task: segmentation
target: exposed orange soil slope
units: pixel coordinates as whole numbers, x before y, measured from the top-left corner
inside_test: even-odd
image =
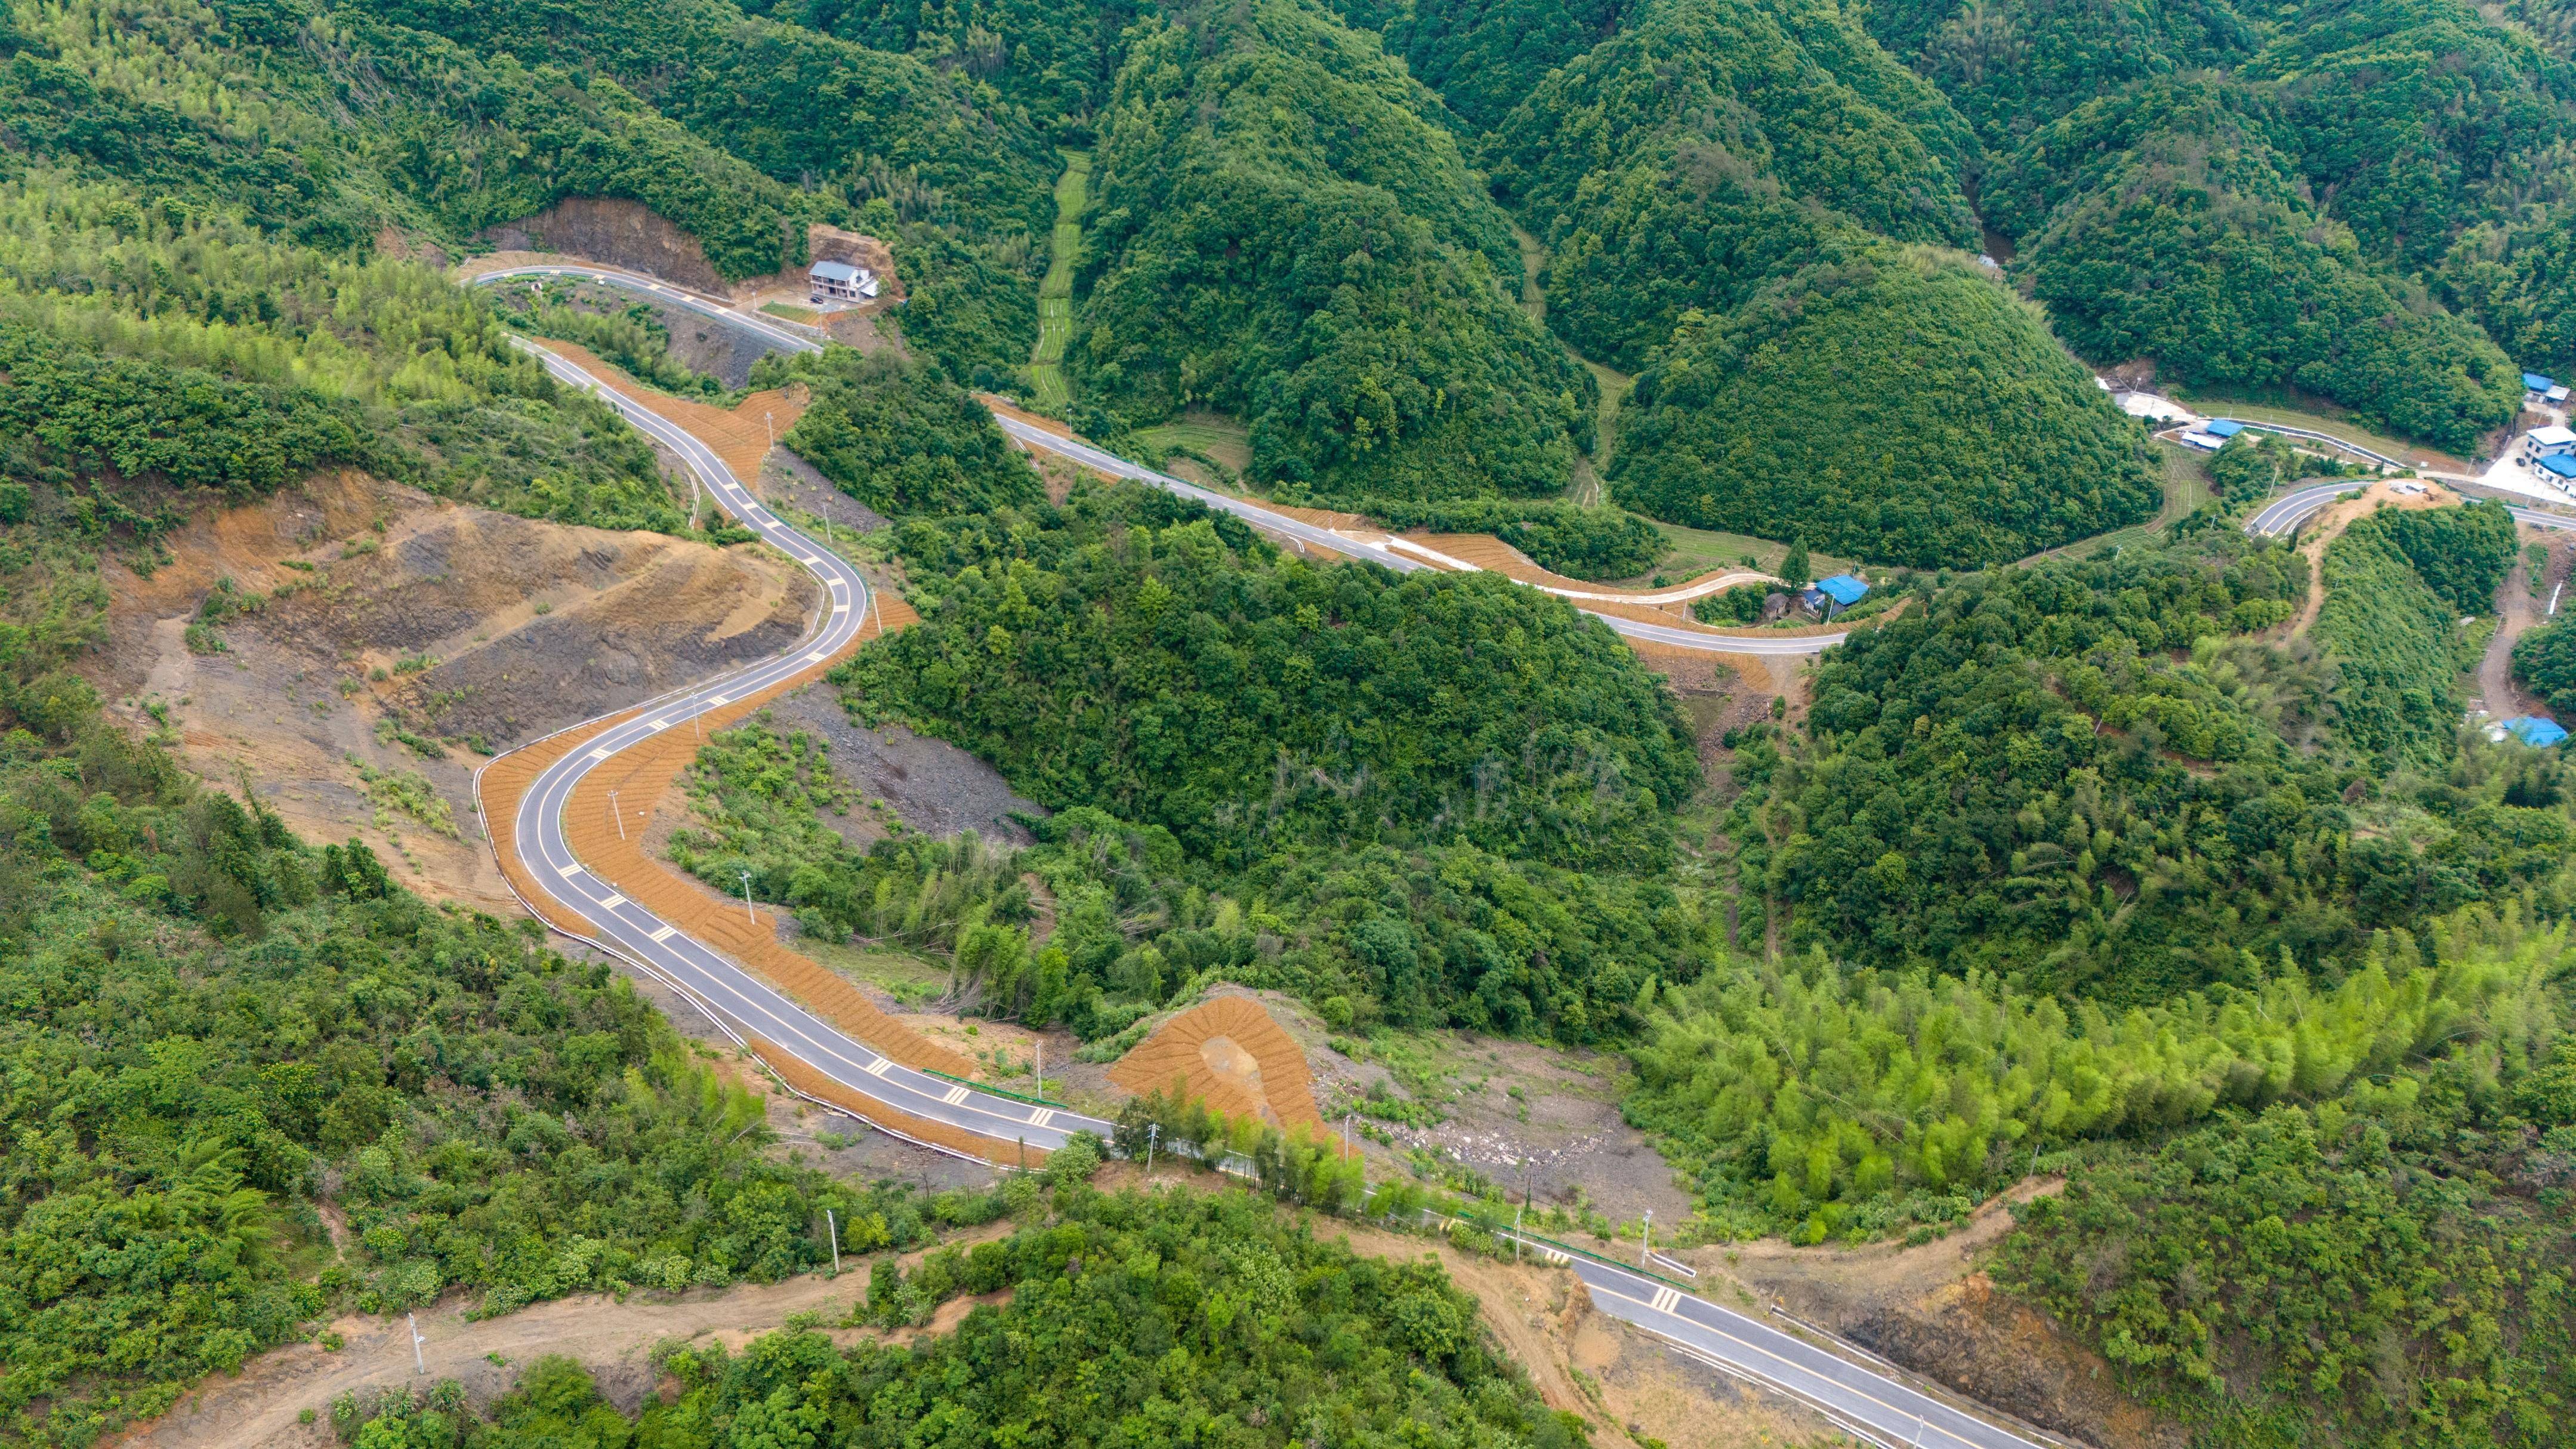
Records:
[[[749,393],[732,411],[648,389],[578,345],[552,339],[540,339],[538,344],[577,364],[625,396],[684,428],[712,449],[739,480],[749,487],[777,436],[786,434],[801,416],[810,399],[802,385]]]
[[[1284,1127],[1301,1125],[1322,1128],[1303,1051],[1255,999],[1239,996],[1218,997],[1171,1019],[1109,1070],[1112,1083],[1143,1096],[1182,1081],[1186,1094],[1231,1117],[1256,1117]]]
[[[849,982],[778,943],[776,913],[731,907],[643,849],[642,814],[620,826],[615,810],[658,800],[693,759],[704,734],[731,726],[780,696],[821,675],[878,634],[918,620],[903,601],[880,594],[859,636],[839,652],[770,688],[730,702],[686,733],[673,729],[618,754],[586,775],[566,805],[567,837],[585,866],[634,901],[761,975],[860,1041],[908,1066],[968,1076],[974,1064],[923,1038],[879,1009]],[[632,711],[579,727],[494,760],[477,781],[479,805],[501,867],[521,896],[548,922],[576,935],[588,935],[587,922],[552,897],[517,857],[515,832],[518,804],[537,775],[611,725],[636,716]],[[744,409],[756,420],[764,397],[783,411],[795,403],[776,394],[757,394],[732,413],[655,394],[578,349],[550,343],[625,394],[709,442],[741,478],[756,476],[766,437],[755,423],[747,443],[739,425]],[[840,1087],[772,1045],[754,1040],[753,1052],[795,1088],[906,1135],[1003,1161],[1017,1156],[1015,1148],[894,1111]]]

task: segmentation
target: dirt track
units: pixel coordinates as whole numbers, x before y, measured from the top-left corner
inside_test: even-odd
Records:
[[[2550,531],[2526,527],[2519,529],[2521,543],[2537,542],[2550,546],[2549,561],[2541,579],[2531,579],[2527,563],[2518,557],[2497,595],[2498,626],[2475,672],[2477,704],[2498,720],[2536,714],[2547,717],[2551,713],[2513,677],[2511,654],[2515,643],[2526,631],[2544,621],[2548,594],[2567,577],[2570,556]]]
[[[251,1449],[258,1445],[329,1445],[328,1410],[333,1399],[458,1380],[478,1405],[509,1389],[529,1362],[551,1354],[571,1357],[592,1371],[609,1401],[632,1414],[652,1387],[651,1349],[665,1340],[716,1339],[731,1348],[785,1325],[790,1316],[815,1314],[824,1325],[837,1323],[863,1298],[871,1260],[851,1258],[839,1279],[816,1273],[774,1284],[617,1298],[594,1294],[557,1300],[484,1321],[464,1317],[476,1300],[460,1294],[416,1315],[423,1342],[415,1359],[409,1324],[401,1318],[345,1317],[331,1326],[346,1339],[338,1352],[303,1343],[261,1357],[233,1378],[210,1379],[172,1411],[119,1437],[118,1444],[163,1449]],[[928,1328],[889,1334],[841,1328],[831,1335],[844,1345],[867,1337],[902,1341],[952,1330],[977,1301],[963,1298],[944,1304]],[[1007,1220],[948,1240],[971,1243],[1000,1236],[1011,1229]],[[300,1426],[297,1418],[309,1408],[319,1422]],[[901,1258],[908,1270],[930,1249]]]
[[[2321,612],[2325,592],[2322,569],[2324,553],[2352,522],[2385,506],[2406,509],[2426,509],[2458,503],[2457,495],[2437,484],[2426,484],[2424,493],[2397,494],[2386,481],[2372,482],[2359,496],[2334,503],[2303,528],[2299,549],[2309,564],[2311,577],[2307,600],[2285,632],[2284,638],[2304,638]]]

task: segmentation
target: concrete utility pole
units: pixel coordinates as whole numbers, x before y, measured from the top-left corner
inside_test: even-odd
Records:
[[[1149,1139],[1149,1151],[1145,1172],[1150,1177],[1154,1156],[1159,1134],[1159,1124],[1149,1123],[1148,1135]]]
[[[1651,1256],[1651,1222],[1652,1212],[1649,1208],[1644,1215],[1642,1233],[1640,1267],[1646,1267]]]
[[[618,800],[618,791],[612,787],[608,792],[611,798],[612,810],[612,815],[616,822],[620,841],[626,840],[626,833],[623,825],[622,812],[619,807]]]
[[[1519,1263],[1521,1256],[1521,1243],[1519,1237],[1523,1224],[1526,1202],[1516,1207],[1513,1232],[1514,1262]],[[1524,1165],[1524,1162],[1516,1162],[1512,1165]]]
[[[756,928],[757,922],[756,913],[753,908],[749,872],[743,869],[740,873],[746,905],[747,920]]]
[[[417,1328],[416,1314],[407,1313],[406,1317],[409,1324],[413,1347],[415,1348],[416,1370],[423,1375],[427,1373],[421,1346],[426,1341]]]
[[[837,1232],[836,1216],[831,1208],[827,1207],[827,1229],[831,1238],[832,1266],[833,1275],[837,1277],[841,1269]]]

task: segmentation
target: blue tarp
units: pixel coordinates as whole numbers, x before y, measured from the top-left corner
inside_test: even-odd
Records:
[[[2525,372],[2522,376],[2522,382],[2527,392],[2546,394],[2555,384],[2554,379],[2540,374]]]
[[[2233,437],[2244,430],[2244,424],[2228,420],[2217,420],[2209,423],[2201,430],[2211,435],[2224,439]]]
[[[2506,722],[2503,728],[2521,741],[2536,748],[2550,748],[2568,739],[2568,731],[2550,719],[2534,716],[2523,716]]]
[[[2576,457],[2565,454],[2550,454],[2541,458],[2537,466],[2544,471],[2561,478],[2576,479]]]
[[[1838,574],[1817,581],[1814,586],[1818,591],[1831,598],[1841,607],[1850,607],[1868,592],[1869,586],[1864,582],[1848,574]]]

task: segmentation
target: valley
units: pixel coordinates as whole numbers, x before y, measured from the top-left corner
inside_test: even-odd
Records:
[[[350,1444],[370,1449],[1026,1443],[2402,1449],[2551,1444],[2576,1384],[2565,1292],[2576,1276],[2576,792],[2558,723],[2576,709],[2564,490],[2566,29],[2523,5],[1792,7],[1763,0],[1290,0],[1142,5],[73,0],[0,13],[0,1445]]]

